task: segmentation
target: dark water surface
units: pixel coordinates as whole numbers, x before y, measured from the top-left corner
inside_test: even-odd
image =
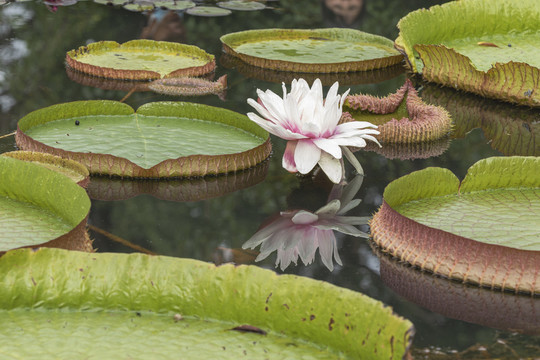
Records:
[[[218,66],[215,77],[228,74],[228,88],[224,100],[214,95],[198,97],[174,97],[145,92],[134,93],[125,101],[134,108],[149,102],[168,100],[192,101],[226,108],[242,113],[252,111],[245,99],[256,97],[256,89],[270,89],[281,95],[281,83],[303,75],[256,70],[223,56],[219,36],[230,32],[260,28],[315,28],[347,25],[393,39],[397,38],[396,22],[410,10],[433,5],[433,1],[407,1],[367,2],[363,14],[357,19],[348,20],[336,18],[316,0],[291,0],[268,3],[276,8],[255,12],[234,12],[227,17],[212,18],[183,15],[179,21],[156,27],[149,15],[89,2],[58,8],[54,13],[41,3],[32,2],[12,3],[0,7],[0,135],[14,131],[18,120],[31,111],[62,102],[98,99],[121,100],[128,91],[97,88],[96,84],[73,82],[74,75],[66,72],[64,60],[67,51],[94,41],[109,40],[121,42],[144,37],[193,44],[216,56]],[[314,211],[326,203],[331,184],[322,177],[298,177],[285,171],[280,165],[285,143],[273,136],[273,155],[268,162],[250,171],[217,178],[140,183],[102,178],[94,180],[89,192],[93,199],[89,222],[95,247],[100,252],[132,252],[137,250],[110,240],[100,229],[154,253],[220,263],[233,260],[250,264],[254,257],[237,249],[269,218],[284,210],[304,208]],[[415,326],[414,354],[419,358],[458,358],[540,356],[540,337],[517,334],[522,331],[539,334],[540,330],[540,299],[523,296],[516,296],[474,288],[426,275],[377,256],[366,239],[337,234],[339,253],[344,264],[329,272],[317,255],[312,265],[290,265],[285,272],[319,279],[366,294],[393,307],[396,313],[411,320]],[[540,113],[467,95],[415,81],[427,101],[447,107],[457,121],[453,138],[416,153],[426,158],[404,160],[366,150],[356,154],[366,174],[357,196],[363,202],[348,215],[371,216],[381,204],[383,190],[389,182],[410,172],[432,166],[447,167],[462,179],[470,166],[482,158],[527,153],[525,147],[506,143],[501,133],[516,130],[526,139],[535,139],[534,128],[540,119]],[[350,88],[353,94],[359,92],[382,96],[397,90],[407,78],[404,70],[398,67],[375,73],[349,74],[340,78],[340,93]],[[12,151],[15,147],[13,136],[0,140],[0,152]],[[274,270],[275,253],[258,265]],[[489,121],[503,114],[505,123],[491,126]],[[323,82],[328,86],[338,78],[333,75],[323,75]],[[495,330],[496,326],[513,330]],[[311,82],[314,75],[304,75]]]

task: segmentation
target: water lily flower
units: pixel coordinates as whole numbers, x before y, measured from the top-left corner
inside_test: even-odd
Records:
[[[281,212],[279,217],[257,232],[243,245],[243,249],[254,248],[261,245],[260,252],[255,261],[260,261],[269,256],[272,252],[277,251],[276,266],[280,266],[281,270],[285,270],[293,262],[296,266],[299,256],[305,265],[311,264],[315,258],[317,248],[323,263],[332,272],[335,262],[342,265],[338,252],[335,231],[358,237],[370,237],[367,233],[361,231],[353,225],[365,225],[370,218],[366,217],[344,216],[346,212],[354,208],[360,203],[360,199],[352,199],[360,187],[362,180],[362,176],[357,176],[345,189],[341,186],[331,192],[330,197],[341,196],[341,199],[333,199],[323,207],[313,213],[305,210],[293,210]]]
[[[247,100],[250,105],[257,110],[260,116],[252,112],[246,114],[249,118],[269,132],[288,141],[282,163],[284,168],[289,171],[307,174],[318,164],[332,182],[339,183],[343,177],[343,164],[342,155],[344,154],[355,167],[359,173],[363,173],[362,168],[356,158],[347,147],[364,147],[367,139],[373,141],[380,145],[374,135],[378,135],[377,126],[365,121],[356,121],[339,124],[342,113],[342,107],[349,90],[342,95],[337,94],[339,85],[336,81],[331,87],[324,100],[321,81],[316,79],[311,88],[304,79],[293,79],[289,94],[283,82],[283,98],[269,90],[265,92],[257,88],[258,102],[251,98]]]

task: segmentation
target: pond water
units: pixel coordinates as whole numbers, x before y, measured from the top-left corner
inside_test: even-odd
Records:
[[[123,42],[141,37],[194,44],[217,57],[216,79],[226,73],[229,87],[223,96],[176,97],[136,91],[125,102],[135,108],[149,102],[167,100],[191,101],[230,109],[240,113],[252,111],[245,99],[256,97],[256,89],[269,89],[281,94],[281,80],[289,83],[293,78],[303,76],[311,82],[316,76],[263,71],[236,63],[222,53],[220,35],[236,31],[263,28],[312,28],[348,26],[394,39],[398,36],[397,21],[411,10],[432,5],[437,1],[368,1],[359,18],[338,17],[316,0],[284,0],[267,2],[273,8],[251,12],[234,11],[225,17],[198,17],[180,13],[173,16],[161,11],[151,15],[86,1],[55,9],[40,2],[9,3],[0,8],[0,135],[13,132],[19,119],[31,111],[62,102],[99,99],[121,100],[126,94],[126,90],[81,80],[64,68],[65,52],[101,39]],[[285,171],[280,165],[285,142],[272,136],[273,154],[269,161],[249,171],[223,177],[187,180],[135,182],[100,178],[92,180],[89,192],[93,199],[89,222],[94,247],[100,252],[129,252],[140,251],[219,263],[227,262],[254,263],[254,254],[240,250],[241,246],[265,223],[282,211],[301,208],[314,211],[326,203],[332,185],[323,175],[300,177]],[[517,333],[540,331],[540,299],[483,290],[428,276],[378,257],[366,239],[337,234],[338,250],[343,264],[329,271],[318,254],[311,265],[292,264],[284,271],[274,267],[276,253],[255,264],[277,271],[310,277],[361,292],[392,307],[396,313],[412,321],[416,329],[413,352],[417,358],[473,358],[481,356],[540,356],[540,337]],[[410,172],[432,166],[448,168],[461,178],[475,161],[492,156],[537,155],[539,112],[483,99],[413,80],[428,102],[447,107],[456,122],[453,138],[421,149],[388,150],[384,155],[368,150],[355,153],[364,168],[365,176],[356,197],[363,200],[349,215],[370,216],[381,206],[383,190],[389,182]],[[349,88],[351,92],[385,96],[402,86],[406,78],[404,70],[399,67],[365,74],[329,75],[320,76],[326,86],[340,80],[340,94]],[[15,146],[13,137],[0,138],[0,152],[12,151]],[[516,132],[518,141],[510,141],[502,134]],[[349,180],[352,176],[352,168],[347,168]],[[395,157],[399,153],[406,155],[407,159]],[[495,330],[502,326],[513,330]],[[365,224],[360,230],[370,231]]]

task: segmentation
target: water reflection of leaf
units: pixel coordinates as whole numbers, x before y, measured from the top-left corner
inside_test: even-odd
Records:
[[[264,180],[267,174],[269,162],[266,161],[254,167],[246,170],[214,177],[208,177],[192,179],[174,180],[134,180],[104,177],[93,177],[91,180],[87,190],[91,199],[111,201],[123,200],[143,194],[149,194],[157,198],[165,200],[182,202],[191,201],[198,201],[217,197],[252,186]]]
[[[360,189],[363,177],[358,175],[347,186],[334,185],[326,205],[314,212],[303,210],[290,210],[281,212],[277,218],[273,219],[264,227],[257,232],[243,245],[243,249],[254,248],[261,244],[259,256],[255,260],[260,261],[269,256],[272,252],[277,251],[276,267],[280,266],[281,270],[285,270],[292,262],[296,265],[299,257],[305,265],[311,264],[314,260],[317,249],[325,266],[332,272],[335,262],[342,265],[338,252],[334,230],[349,235],[360,237],[369,237],[353,225],[365,225],[369,219],[365,217],[344,216],[344,214],[359,205],[361,199],[352,199]]]
[[[426,84],[422,92],[422,97],[426,102],[444,107],[450,113],[454,123],[453,137],[458,138],[465,137],[467,133],[476,128],[481,128],[492,147],[506,155],[513,155],[536,156],[540,155],[540,110],[521,107],[492,100],[469,94],[462,93],[449,88],[443,88],[430,84]]]
[[[394,291],[408,300],[432,311],[443,315],[447,317],[461,320],[489,327],[534,335],[540,335],[540,298],[520,295],[490,290],[453,281],[422,271],[400,262],[384,254],[373,246],[380,259],[380,275],[384,283]]]

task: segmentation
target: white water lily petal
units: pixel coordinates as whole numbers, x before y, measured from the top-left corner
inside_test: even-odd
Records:
[[[338,265],[339,264],[341,267],[343,264],[339,255],[339,253],[337,247],[337,241],[334,241],[333,243],[333,247],[334,259]]]
[[[291,220],[294,224],[299,225],[303,225],[310,224],[317,221],[319,219],[318,215],[312,213],[304,210],[299,210],[292,218]]]
[[[329,139],[321,138],[316,138],[318,139],[313,139],[313,143],[322,150],[328,153],[337,159],[341,159],[342,157],[342,152],[340,146],[334,141]]]
[[[319,162],[321,168],[328,177],[333,183],[340,183],[343,177],[343,165],[342,160],[333,157],[326,152],[322,152]]]
[[[316,224],[317,229],[327,231],[334,230],[344,234],[353,236],[358,237],[365,237],[367,234],[361,231],[352,225],[341,223],[331,220],[326,219],[322,219]]]
[[[299,241],[298,246],[298,253],[302,261],[306,266],[313,262],[319,242],[318,241],[318,232],[320,231],[312,227],[304,238]]]
[[[332,272],[334,267],[333,260],[333,256],[334,244],[336,240],[334,233],[330,230],[324,230],[319,233],[319,252],[322,261],[325,266]]]
[[[370,216],[361,216],[363,217],[357,216],[340,216],[338,215],[333,218],[337,221],[344,224],[357,225],[367,225],[369,222],[371,218]]]
[[[275,118],[265,107],[255,100],[250,98],[247,101],[249,105],[256,109],[259,113],[265,120],[270,121],[276,124],[280,123],[280,120]]]
[[[316,211],[315,214],[320,215],[335,215],[339,210],[341,206],[341,204],[340,200],[336,199],[331,201]]]
[[[264,129],[270,133],[284,139],[289,140],[294,140],[307,138],[307,136],[298,133],[294,133],[287,129],[273,123],[272,122],[262,118],[254,113],[251,112],[247,114],[249,119],[256,123]]]
[[[332,139],[337,145],[345,147],[348,146],[361,148],[366,146],[367,144],[365,140],[365,139],[358,137],[356,138],[348,138]]]
[[[361,203],[361,199],[355,199],[345,204],[347,205],[342,206],[336,214],[339,215],[345,214],[346,213],[356,207]]]
[[[306,174],[310,172],[315,166],[319,161],[321,157],[321,151],[311,140],[308,139],[304,140],[299,140],[297,143],[294,158],[295,163],[298,170],[301,174]]]
[[[355,156],[348,147],[343,147],[342,149],[345,156],[354,167],[358,174],[363,176],[364,174],[363,168]]]
[[[339,124],[336,128],[336,132],[339,133],[346,133],[353,130],[357,129],[372,128],[378,128],[378,126],[369,122],[365,121],[351,121],[345,123]]]

